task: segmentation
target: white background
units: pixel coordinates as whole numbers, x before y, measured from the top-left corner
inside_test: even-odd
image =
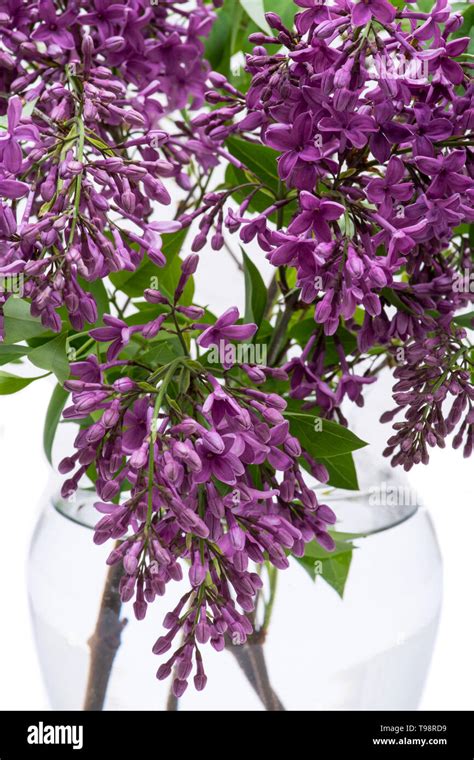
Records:
[[[2,487],[0,557],[2,621],[0,632],[0,709],[39,709],[48,707],[35,652],[29,617],[25,568],[30,538],[51,477],[51,471],[42,451],[43,419],[53,384],[49,379],[28,386],[17,395],[0,398],[0,454]],[[444,600],[440,627],[430,673],[421,706],[426,709],[474,709],[474,646],[474,575],[472,546],[474,537],[474,504],[472,484],[473,463],[462,459],[461,453],[449,449],[434,451],[429,467],[419,467],[410,477],[431,512],[444,561]],[[197,302],[210,304],[213,311],[219,313],[233,303],[243,304],[242,278],[226,253],[203,252],[202,265],[198,272]],[[268,273],[268,268],[260,258],[257,265]]]

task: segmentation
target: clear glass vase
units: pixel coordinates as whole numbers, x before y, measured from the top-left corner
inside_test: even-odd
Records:
[[[343,599],[319,577],[315,582],[295,560],[288,570],[279,573],[277,593],[267,640],[216,652],[209,646],[202,647],[209,685],[199,694],[190,686],[179,702],[179,710],[352,709],[414,709],[418,705],[429,666],[438,623],[442,591],[442,562],[428,512],[418,507],[410,492],[393,492],[381,475],[377,476],[378,492],[353,493],[333,492],[324,496],[338,516],[337,531],[365,535],[357,541]],[[92,493],[83,491],[73,503],[57,499],[46,506],[33,538],[29,569],[29,588],[36,643],[52,709],[99,709],[94,701],[95,689],[106,693],[102,709],[120,710],[135,709],[157,710],[178,709],[169,692],[169,682],[159,682],[154,675],[162,659],[151,653],[152,644],[162,632],[162,619],[183,593],[187,581],[169,584],[167,595],[150,606],[145,621],[136,622],[130,603],[117,608],[117,597],[102,595],[108,570],[104,561],[111,548],[94,546],[91,528],[97,519]],[[101,622],[101,651],[93,646],[98,617]]]

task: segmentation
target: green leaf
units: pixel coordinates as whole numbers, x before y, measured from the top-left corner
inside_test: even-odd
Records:
[[[346,428],[334,422],[322,419],[315,415],[301,412],[301,402],[290,399],[287,409],[284,413],[289,421],[291,433],[299,440],[303,448],[318,462],[322,464],[327,468],[329,475],[328,485],[349,490],[359,490],[358,482],[352,452],[368,445]],[[302,466],[309,471],[311,470],[302,457],[300,461]]]
[[[278,176],[276,159],[278,158],[278,152],[266,146],[257,143],[253,143],[232,135],[227,138],[226,144],[231,154],[255,174],[262,183],[271,189],[277,196],[279,193],[280,181]]]
[[[350,568],[352,559],[352,550],[341,552],[325,558],[315,558],[306,555],[300,558],[296,558],[298,562],[308,573],[314,582],[319,577],[326,581],[339,595],[342,599]]]
[[[3,365],[12,362],[16,361],[24,356],[28,354],[29,350],[28,346],[11,345],[6,345],[0,344],[0,365]]]
[[[157,366],[169,363],[174,359],[182,355],[183,351],[179,340],[168,335],[166,339],[152,345],[148,351],[141,355],[142,361],[153,366]]]
[[[348,453],[326,459],[324,458],[319,458],[318,461],[325,466],[329,474],[329,479],[327,485],[337,488],[341,488],[349,490],[359,490],[357,474],[352,454]]]
[[[322,561],[322,569],[321,576],[331,587],[335,589],[339,596],[343,599],[343,596],[352,560],[352,552],[343,553]]]
[[[30,315],[30,306],[25,300],[14,298],[9,298],[4,307],[5,323],[5,344],[11,344],[34,337],[41,335],[47,335],[51,333],[45,329],[40,320]]]
[[[242,7],[253,22],[263,31],[268,34],[273,33],[265,18],[265,13],[264,0],[239,0]]]
[[[217,18],[206,41],[205,50],[205,57],[209,62],[213,70],[221,73],[228,77],[230,74],[230,60],[234,50],[235,40],[240,28],[240,21],[242,14],[242,8],[236,0],[225,0],[224,4],[217,10]]]
[[[245,252],[242,249],[244,269],[245,289],[245,306],[244,323],[252,322],[260,326],[262,321],[267,301],[267,289],[260,273],[258,269]]]
[[[36,366],[54,373],[61,384],[69,377],[69,364],[66,353],[66,335],[62,334],[34,349],[29,352],[28,358]]]
[[[161,250],[166,258],[167,263],[164,268],[171,263],[174,259],[178,257],[180,253],[188,231],[187,226],[173,233],[162,234],[162,243]]]
[[[54,390],[49,403],[46,415],[43,436],[43,445],[46,456],[49,462],[52,463],[52,448],[57,428],[65,405],[69,394],[59,383]]]
[[[131,298],[143,297],[144,290],[149,288],[153,277],[158,277],[159,269],[150,261],[146,260],[133,272],[120,272],[111,274],[110,279],[114,286]]]
[[[208,38],[206,43],[205,52],[205,57],[209,62],[213,70],[228,75],[230,64],[230,40],[232,29],[232,17],[224,11],[221,10]]]
[[[124,320],[128,326],[142,325],[155,319],[161,314],[169,312],[169,309],[161,305],[153,304],[147,304],[148,308],[144,309],[140,309],[126,317]],[[136,303],[134,303],[134,307],[136,307]]]
[[[474,310],[472,312],[458,316],[453,319],[453,322],[465,328],[474,329]]]
[[[90,134],[86,133],[85,140],[91,144],[108,157],[113,157],[115,154],[113,150],[102,140],[100,138],[91,136]]]
[[[335,422],[319,418],[311,414],[287,410],[283,413],[289,419],[291,434],[298,438],[303,447],[312,457],[318,461],[322,458],[327,459],[351,452],[364,447],[367,443],[358,438],[352,431]]]
[[[289,337],[293,339],[301,346],[305,346],[306,344],[315,332],[318,326],[316,324],[313,317],[300,320],[292,325],[289,331]]]
[[[0,371],[0,395],[7,395],[15,393],[21,390],[36,380],[46,376],[45,375],[29,378],[19,377],[3,371]]]

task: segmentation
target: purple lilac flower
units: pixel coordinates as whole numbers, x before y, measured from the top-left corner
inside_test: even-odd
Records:
[[[100,342],[112,342],[107,351],[107,359],[110,361],[116,358],[121,351],[128,343],[132,334],[141,328],[131,328],[122,320],[107,314],[104,317],[105,327],[93,329],[90,332],[91,337]]]
[[[431,183],[428,188],[428,194],[432,197],[443,197],[448,192],[462,192],[473,186],[473,180],[462,173],[464,167],[466,162],[466,154],[464,150],[455,150],[445,156],[440,155],[436,158],[424,157],[419,157],[416,162],[419,169],[433,178]]]
[[[76,16],[73,10],[69,10],[64,13],[57,14],[55,5],[52,0],[40,0],[39,5],[39,16],[41,21],[38,27],[33,31],[32,40],[43,42],[49,45],[55,45],[59,48],[68,50],[72,50],[75,45],[73,36],[68,29],[74,23]]]
[[[204,348],[215,346],[223,349],[223,364],[226,369],[232,365],[225,359],[226,353],[225,349],[229,342],[234,340],[241,341],[249,340],[254,335],[257,330],[257,325],[252,323],[239,325],[235,324],[239,317],[239,312],[236,307],[232,307],[222,314],[212,326],[202,325],[195,325],[200,329],[204,330],[197,339],[197,343]]]
[[[371,133],[376,132],[377,128],[372,117],[365,115],[359,115],[349,111],[345,112],[334,111],[332,115],[328,117],[323,117],[318,124],[318,129],[322,132],[326,132],[332,135],[337,134],[339,137],[339,151],[342,152],[345,148],[347,144],[357,148],[361,148],[365,146]]]
[[[400,182],[405,173],[405,167],[402,161],[398,158],[394,156],[389,161],[384,179],[374,179],[370,181],[367,187],[367,196],[370,201],[379,204],[380,212],[383,216],[389,216],[392,212],[394,201],[407,201],[412,197],[413,191],[413,184],[410,182]]]
[[[372,17],[383,23],[389,23],[393,21],[395,17],[395,8],[386,0],[360,0],[353,6],[352,13],[352,21],[357,26],[363,26],[369,22]]]
[[[35,141],[38,139],[38,130],[32,125],[20,125],[22,108],[20,98],[14,96],[8,101],[7,116],[7,132],[0,134],[0,161],[10,173],[15,173],[20,170],[22,163],[22,152],[19,140],[28,139]]]
[[[312,116],[308,113],[302,113],[295,120],[293,125],[274,124],[267,129],[265,137],[267,144],[278,150],[283,151],[278,160],[280,176],[290,184],[301,189],[311,190],[314,185],[316,177],[316,168],[313,164],[321,158],[320,153],[314,143],[314,133]]]
[[[441,116],[433,118],[433,111],[427,104],[423,103],[415,104],[414,111],[416,126],[412,125],[412,130],[415,135],[414,148],[417,154],[428,156],[434,156],[435,152],[434,146],[434,142],[444,140],[451,136],[453,127],[451,123],[448,119]]]
[[[300,234],[310,229],[314,231],[318,239],[328,243],[331,239],[331,231],[328,222],[337,220],[344,212],[344,208],[341,204],[326,200],[322,200],[310,193],[303,191],[300,196],[301,212],[298,216],[291,224],[289,228],[290,234]]]

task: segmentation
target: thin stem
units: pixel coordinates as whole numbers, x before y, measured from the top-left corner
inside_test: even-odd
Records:
[[[88,351],[91,346],[95,343],[95,339],[91,338],[86,341],[76,350],[71,345],[70,349],[71,348],[75,351],[75,355],[76,359],[80,356],[86,351]],[[73,338],[77,337],[74,334]]]
[[[268,361],[269,367],[273,365],[278,355],[282,341],[286,338],[287,329],[295,308],[299,295],[299,291],[293,291],[288,294],[285,303],[285,309],[280,315],[274,330],[270,343],[268,351]]]
[[[177,335],[184,352],[185,356],[190,357],[187,345],[177,319],[175,310],[173,308],[172,315],[173,321],[175,326]]]
[[[264,613],[264,617],[261,629],[265,635],[269,626],[275,602],[278,579],[278,569],[273,565],[269,564],[267,568],[269,579],[269,599],[265,604]]]
[[[74,235],[78,217],[79,215],[79,211],[81,198],[82,178],[82,170],[77,176],[76,181],[74,203],[71,227],[69,238],[69,245],[71,245],[74,239]],[[77,160],[82,163],[84,151],[84,123],[81,116],[79,116],[76,121],[78,129],[78,141]]]

